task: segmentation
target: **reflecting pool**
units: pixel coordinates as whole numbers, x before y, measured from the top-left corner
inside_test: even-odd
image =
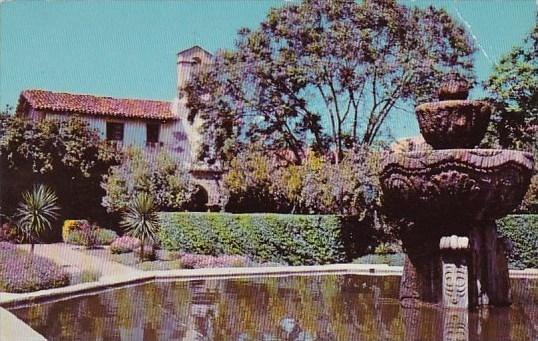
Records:
[[[106,291],[91,295],[10,310],[49,340],[220,340],[224,341],[269,340],[303,341],[318,340],[464,340],[538,340],[538,280],[512,279],[513,306],[476,311],[456,310],[451,311],[430,307],[415,309],[401,309],[397,298],[400,277],[394,276],[322,275],[156,282]]]

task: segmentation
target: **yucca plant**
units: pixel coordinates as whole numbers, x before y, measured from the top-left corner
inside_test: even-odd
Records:
[[[22,194],[22,200],[19,204],[16,215],[19,227],[31,244],[31,252],[33,253],[35,243],[39,234],[46,229],[50,229],[53,221],[58,218],[60,208],[56,204],[58,199],[55,193],[50,187],[41,184],[39,185],[35,185],[31,191],[27,191]]]
[[[139,239],[141,242],[140,262],[144,260],[144,246],[147,241],[155,243],[157,231],[159,227],[159,223],[156,211],[156,206],[153,197],[146,193],[143,192],[136,195],[122,216],[121,226],[126,229],[128,235]]]

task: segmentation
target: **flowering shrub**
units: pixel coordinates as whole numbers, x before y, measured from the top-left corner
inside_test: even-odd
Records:
[[[92,225],[86,222],[81,225],[80,225],[79,229],[81,236],[82,245],[83,245],[87,248],[92,248],[98,245],[99,239],[98,241],[97,229],[98,229],[96,225]]]
[[[0,226],[0,241],[19,243],[23,241],[24,237],[21,233],[17,228],[17,227],[13,225],[8,223],[5,223]]]
[[[221,267],[242,267],[247,266],[248,262],[248,258],[243,256],[235,255],[224,255],[215,257],[215,256],[204,255],[190,254],[184,254],[180,259],[181,263],[184,268],[196,269],[198,268]]]
[[[0,256],[3,256],[5,253],[10,252],[15,252],[17,249],[15,245],[11,243],[3,241],[0,241]]]
[[[126,253],[134,251],[136,248],[140,247],[140,243],[141,244],[139,239],[127,236],[122,236],[114,241],[110,246],[110,250],[112,254]]]
[[[62,235],[64,242],[68,242],[67,241],[71,232],[76,231],[74,230],[79,230],[81,225],[85,223],[87,224],[89,222],[86,220],[65,220],[63,225],[62,228]]]
[[[0,291],[12,292],[19,293],[40,290],[65,286],[69,284],[69,275],[59,266],[50,260],[43,257],[33,255],[23,250],[19,250],[12,244],[4,242],[0,242]]]

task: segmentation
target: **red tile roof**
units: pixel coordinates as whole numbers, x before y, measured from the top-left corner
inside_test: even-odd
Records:
[[[158,119],[175,119],[170,107],[170,102],[152,100],[126,99],[67,93],[60,93],[42,90],[26,90],[21,93],[21,98],[19,102],[24,98],[33,108],[40,110],[48,110],[58,112],[69,112],[93,115],[100,115],[116,117],[131,118]]]

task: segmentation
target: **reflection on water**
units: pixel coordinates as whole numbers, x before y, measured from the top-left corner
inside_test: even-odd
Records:
[[[397,301],[399,277],[358,276],[354,275],[326,275],[217,280],[200,280],[185,282],[158,282],[104,292],[99,294],[13,310],[14,313],[43,335],[52,340],[221,340],[225,341],[270,340],[302,341],[319,340],[462,340],[538,340],[538,280],[512,280],[514,305],[504,308],[492,308],[469,312],[462,310],[445,310],[429,307],[417,309],[402,309]]]

